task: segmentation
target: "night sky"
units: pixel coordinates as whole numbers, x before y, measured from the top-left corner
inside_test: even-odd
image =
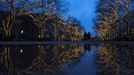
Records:
[[[87,32],[91,32],[92,35],[95,35],[95,33],[93,29],[93,20],[95,17],[95,9],[97,0],[65,0],[67,1],[69,5],[67,5],[68,9],[69,9],[68,14],[74,17],[75,18],[77,18],[79,20],[86,31]]]

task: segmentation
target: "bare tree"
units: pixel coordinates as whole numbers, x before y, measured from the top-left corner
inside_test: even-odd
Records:
[[[121,26],[126,25],[126,34],[128,35],[130,32],[129,33],[130,29],[130,16],[132,15],[131,12],[132,11],[131,7],[132,3],[131,0],[103,0],[103,1],[101,0],[100,1],[97,7],[98,16],[95,23],[95,29],[103,39],[108,39],[106,40],[113,39],[117,39],[115,38],[120,37],[118,35],[120,28],[120,24]]]
[[[5,32],[5,36],[6,38],[10,38],[11,36],[12,27],[14,23],[15,19],[17,15],[25,13],[24,10],[28,8],[28,6],[21,6],[18,10],[18,8],[17,4],[21,1],[19,0],[2,0],[0,1],[1,5],[5,6],[5,8],[3,9],[1,7],[1,10],[3,10],[6,8],[7,10],[6,11],[8,12],[5,19],[3,21],[3,25],[2,23],[4,31]],[[25,2],[25,1],[24,0],[24,2]]]
[[[39,1],[32,2],[38,4],[34,6],[36,7],[32,8],[37,10],[35,11],[36,10],[32,10],[32,13],[28,15],[33,19],[34,24],[38,27],[38,37],[39,39],[44,38],[44,32],[48,30],[45,29],[45,25],[46,21],[51,20],[49,19],[53,19],[55,13],[56,15],[58,13],[58,9],[60,9],[60,7],[58,5],[60,4],[60,0],[45,0],[47,1],[41,0],[37,0]]]
[[[129,22],[130,24],[130,17],[132,14],[130,12],[131,7],[130,9],[131,5],[131,0],[126,0],[128,1],[123,0],[119,0],[119,2],[121,5],[122,9],[120,13],[120,15],[123,11],[125,16],[122,16],[126,18],[121,22],[125,23],[126,27],[126,32],[128,36],[130,29],[129,25],[130,26]]]

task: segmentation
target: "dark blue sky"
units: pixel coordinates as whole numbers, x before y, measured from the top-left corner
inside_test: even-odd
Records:
[[[95,35],[95,33],[93,29],[93,22],[92,22],[95,17],[95,9],[97,0],[65,0],[70,4],[67,6],[69,10],[68,13],[69,15],[73,16],[73,17],[78,19],[79,20],[86,31],[87,32],[91,32],[91,34]]]

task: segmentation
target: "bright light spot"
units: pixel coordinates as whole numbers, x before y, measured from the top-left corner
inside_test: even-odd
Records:
[[[25,33],[23,32],[25,31],[21,30],[21,34]]]
[[[23,53],[23,49],[20,49],[20,53]]]
[[[42,47],[40,45],[37,47]]]
[[[42,36],[38,35],[39,38]]]

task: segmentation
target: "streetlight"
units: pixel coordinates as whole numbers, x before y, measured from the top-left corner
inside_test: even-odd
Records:
[[[39,34],[38,36],[39,40],[41,37]]]
[[[21,30],[21,34],[25,33],[23,32],[25,31]]]
[[[23,53],[23,49],[20,49],[20,53]]]
[[[39,48],[42,46],[38,45]]]
[[[25,30],[21,30],[21,35],[23,35],[24,31]],[[20,39],[23,40],[23,39],[24,38]]]

